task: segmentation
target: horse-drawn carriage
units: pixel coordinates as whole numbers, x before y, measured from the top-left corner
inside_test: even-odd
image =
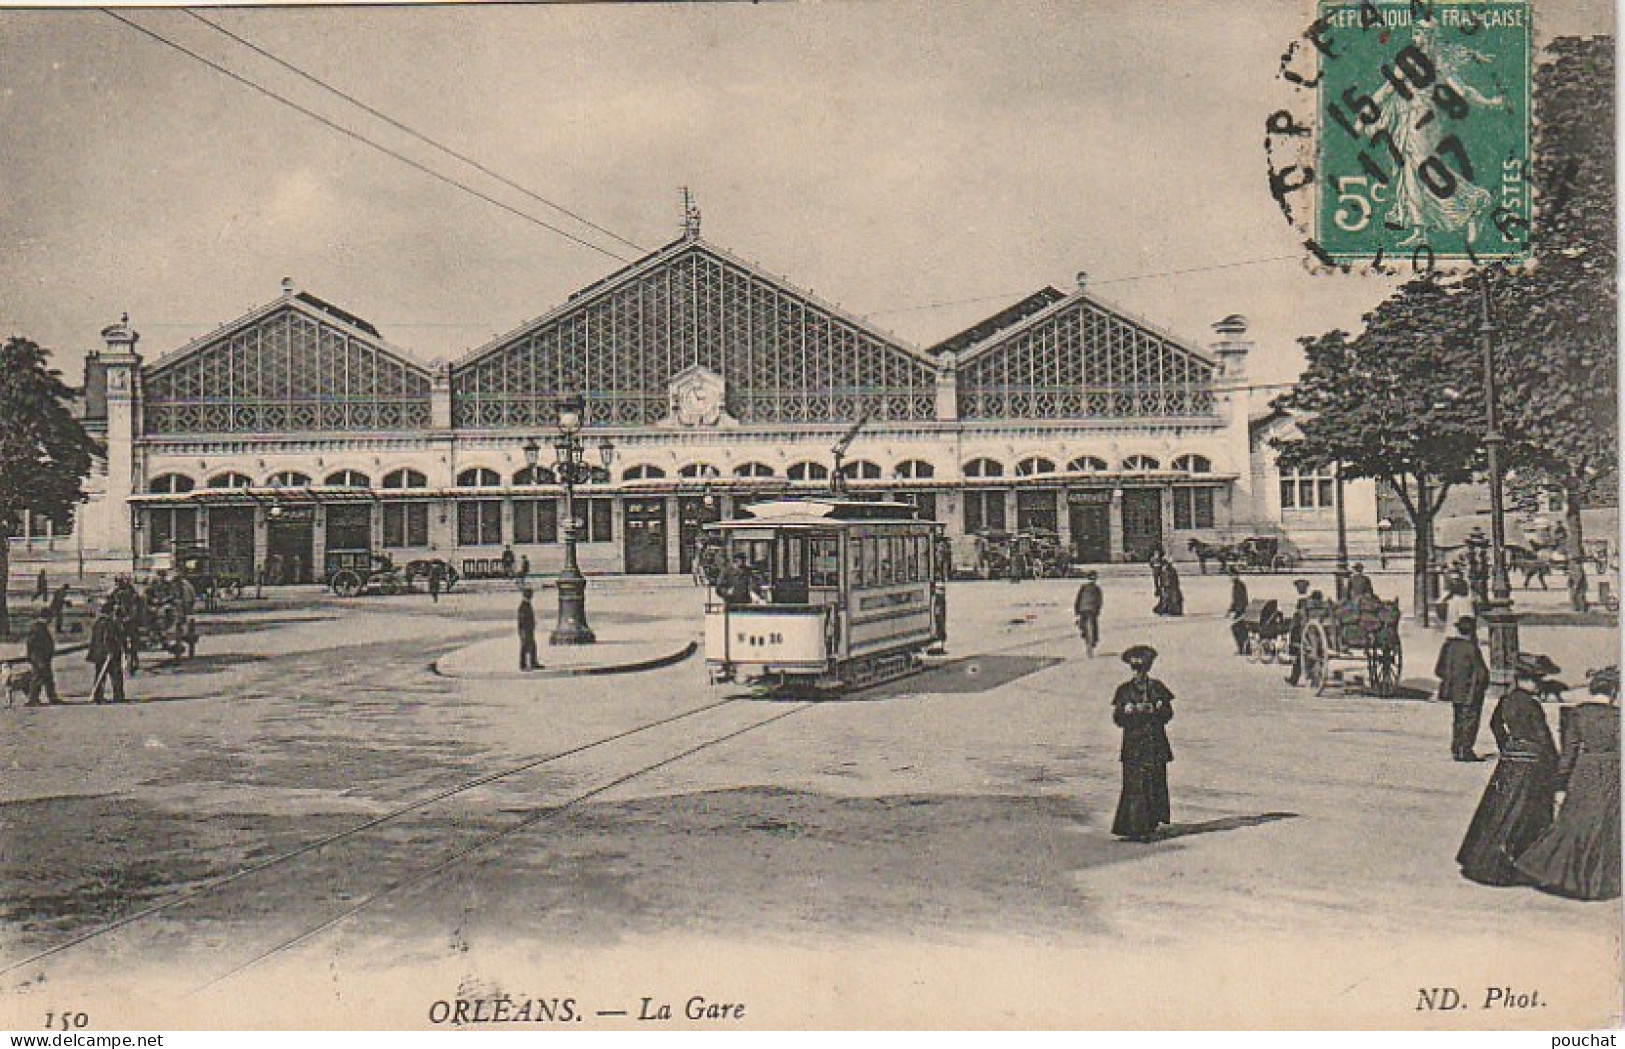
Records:
[[[241,597],[248,580],[246,565],[239,565],[232,559],[217,557],[206,544],[176,542],[173,556],[173,564],[177,575],[187,579],[208,610],[214,610],[221,599],[234,600]]]
[[[336,595],[347,598],[365,594],[378,594],[393,596],[409,591],[412,587],[407,574],[397,567],[389,555],[380,553],[371,553],[369,557],[369,566],[364,570],[358,567],[342,568],[331,575],[327,583]]]
[[[408,589],[413,588],[420,581],[426,586],[438,566],[442,591],[449,592],[462,577],[450,561],[438,558],[425,558],[409,561],[405,569],[404,578]]]
[[[115,590],[115,614],[119,616],[129,644],[137,651],[164,651],[176,659],[194,656],[199,637],[195,617],[183,604],[172,584],[155,583],[148,587],[144,595],[137,597],[134,590],[127,591],[128,600],[121,600]]]
[[[1303,562],[1302,554],[1290,541],[1278,536],[1249,536],[1236,543],[1226,544],[1210,543],[1198,538],[1189,539],[1188,548],[1198,559],[1202,573],[1206,574],[1208,561],[1217,561],[1221,571],[1262,572],[1291,571]]]
[[[1071,558],[1056,533],[1036,530],[1018,532],[988,531],[978,533],[979,544],[978,573],[982,578],[992,579],[1065,577],[1071,570]]]
[[[1346,687],[1358,681],[1368,693],[1385,698],[1396,693],[1403,666],[1403,651],[1399,633],[1400,603],[1370,597],[1324,605],[1310,611],[1300,643],[1304,676],[1318,696],[1331,687]]]
[[[1291,621],[1280,610],[1278,601],[1271,599],[1251,599],[1237,622],[1237,632],[1241,650],[1251,662],[1287,662],[1290,656],[1288,639],[1291,631]]]

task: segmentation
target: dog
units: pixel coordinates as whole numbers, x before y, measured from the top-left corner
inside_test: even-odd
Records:
[[[16,698],[20,696],[26,701],[33,686],[34,675],[32,668],[26,663],[15,662],[6,664],[4,683],[7,707],[15,705]]]

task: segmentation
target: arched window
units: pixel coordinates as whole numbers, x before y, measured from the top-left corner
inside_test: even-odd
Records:
[[[1196,474],[1206,474],[1212,472],[1212,462],[1204,456],[1197,454],[1186,454],[1173,459],[1172,466],[1173,470]]]
[[[705,463],[690,463],[680,468],[678,472],[680,477],[689,478],[715,478],[721,474],[716,467]]]
[[[811,461],[802,461],[790,465],[786,471],[786,476],[793,481],[822,481],[828,479],[828,469],[824,464]]]
[[[153,478],[149,484],[149,493],[172,494],[189,492],[193,490],[195,483],[192,478],[179,474],[169,473]]]
[[[623,481],[659,479],[665,478],[666,474],[662,467],[646,464],[640,464],[626,468],[623,472]]]
[[[968,478],[981,478],[1002,477],[1004,473],[1004,467],[998,461],[987,458],[977,458],[964,463],[963,474]]]
[[[1067,472],[1106,472],[1109,468],[1108,463],[1103,459],[1093,456],[1081,456],[1070,461],[1067,465]]]
[[[502,482],[500,476],[496,471],[482,467],[473,467],[460,472],[457,476],[457,486],[462,487],[500,487]]]
[[[910,459],[897,463],[893,474],[900,479],[926,479],[934,476],[934,468],[930,462],[918,459]]]
[[[843,476],[852,479],[878,479],[882,477],[882,471],[878,464],[868,460],[856,460],[843,464],[841,472]]]
[[[1146,455],[1135,455],[1127,458],[1123,464],[1123,469],[1127,471],[1153,471],[1161,469],[1161,464],[1156,458]]]
[[[551,468],[539,465],[533,468],[529,466],[522,468],[514,474],[512,483],[516,486],[529,486],[553,484],[557,483],[556,474]]]
[[[1017,476],[1033,476],[1043,474],[1051,474],[1055,472],[1055,461],[1042,457],[1029,457],[1021,460],[1017,464],[1015,472]]]
[[[345,469],[333,473],[328,476],[324,483],[330,486],[365,488],[370,486],[370,478],[365,474],[355,470]]]
[[[388,489],[427,488],[427,478],[422,472],[409,468],[402,468],[390,472],[383,477],[382,488]]]
[[[251,478],[244,474],[236,472],[227,472],[210,478],[206,485],[212,489],[222,489],[245,488],[253,486]]]
[[[272,487],[308,487],[311,483],[311,477],[301,472],[293,470],[284,470],[271,475],[267,483]]]
[[[758,462],[748,462],[736,466],[733,471],[734,476],[744,478],[751,478],[774,477],[774,471],[766,464]]]

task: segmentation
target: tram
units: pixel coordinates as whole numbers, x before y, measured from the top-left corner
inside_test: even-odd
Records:
[[[726,565],[743,553],[753,579],[753,603],[727,605],[712,594],[705,613],[705,653],[712,682],[737,681],[771,687],[837,690],[867,686],[907,674],[918,667],[926,650],[940,647],[946,639],[946,565],[942,524],[918,519],[914,505],[833,499],[767,501],[743,507],[743,517],[706,526],[722,548]]]

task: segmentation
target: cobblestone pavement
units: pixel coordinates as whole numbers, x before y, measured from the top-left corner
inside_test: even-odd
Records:
[[[758,1000],[785,994],[770,975],[790,957],[822,974],[778,1022],[840,1024],[843,995],[915,983],[957,1004],[922,1018],[903,991],[875,1003],[904,1023],[994,1023],[988,1002],[953,997],[992,958],[1000,975],[975,982],[1029,1024],[1131,1022],[1155,973],[1200,976],[1206,1022],[1272,1026],[1371,1015],[1373,1025],[1595,1025],[1593,985],[1618,951],[1618,909],[1464,882],[1452,858],[1491,768],[1448,760],[1449,709],[1425,699],[1440,635],[1406,626],[1406,691],[1392,700],[1288,688],[1281,669],[1230,655],[1223,579],[1187,576],[1187,617],[1157,621],[1145,579],[1107,579],[1103,654],[1086,660],[1070,624],[1070,581],[955,584],[949,657],[918,676],[834,702],[789,702],[708,685],[700,657],[635,676],[537,681],[452,680],[426,671],[442,654],[512,632],[509,593],[340,600],[289,593],[210,618],[196,660],[152,666],[130,681],[133,705],[4,710],[0,792],[2,968],[157,905],[161,912],[3,974],[0,1026],[23,1026],[67,990],[128,1020],[339,1025],[359,998],[397,1025],[420,1026],[427,1001],[464,994],[607,987],[604,1008],[679,984],[754,988]],[[1109,695],[1126,671],[1114,654],[1142,640],[1162,650],[1156,673],[1175,690],[1172,832],[1152,845],[1120,844],[1108,834],[1119,774]],[[611,587],[591,594],[593,624],[602,637],[673,636],[697,625],[699,592]],[[1545,988],[1552,1013],[1417,1017],[1418,987],[1442,984],[1469,990],[1517,982]],[[1552,654],[1578,683],[1585,668],[1614,660],[1618,636],[1605,628],[1531,627],[1524,646]],[[88,692],[89,666],[70,656],[58,673],[69,696]],[[178,1014],[167,989],[191,990],[243,967]],[[1287,576],[1251,578],[1254,596],[1288,597]],[[407,813],[410,804],[519,766],[529,766]],[[337,834],[345,836],[262,871],[256,865]],[[302,998],[263,993],[306,982]]]

